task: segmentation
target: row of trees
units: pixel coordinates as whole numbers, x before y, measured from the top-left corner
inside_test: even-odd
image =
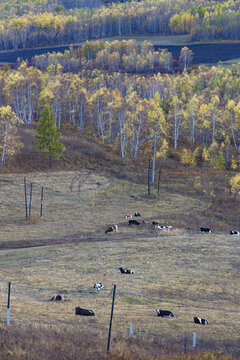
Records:
[[[0,21],[0,46],[5,49],[15,49],[50,44],[76,43],[80,41],[103,38],[109,36],[139,34],[160,34],[164,35],[175,34],[189,34],[191,40],[212,39],[240,39],[240,0],[233,1],[229,0],[221,3],[217,1],[206,1],[203,5],[200,0],[186,2],[182,0],[170,1],[158,0],[152,0],[111,3],[111,5],[91,8],[86,7],[67,10],[62,4],[73,6],[76,1],[76,6],[80,6],[79,0],[57,0],[49,3],[47,12],[28,12],[21,16],[17,15]],[[41,0],[38,5],[43,4],[45,0]],[[54,4],[55,10],[50,11]]]
[[[42,109],[50,103],[52,112],[56,115],[56,123],[59,131],[64,124],[69,123],[83,133],[87,132],[100,141],[113,145],[119,152],[122,158],[129,156],[136,162],[140,151],[147,153],[152,151],[153,139],[157,137],[159,154],[164,154],[168,148],[178,152],[185,143],[194,148],[198,145],[202,148],[219,148],[223,151],[226,162],[230,161],[232,147],[237,153],[240,149],[240,64],[236,64],[231,68],[215,67],[209,68],[202,66],[190,73],[184,72],[178,75],[160,74],[145,77],[138,75],[133,75],[85,70],[78,74],[68,73],[63,73],[60,65],[51,65],[46,72],[32,67],[28,67],[24,61],[19,68],[5,73],[0,71],[0,106],[10,106],[17,116],[27,125],[39,120]]]
[[[1,0],[0,5],[0,18],[1,20],[5,19],[9,19],[25,15],[29,13],[33,14],[37,14],[49,12],[60,12],[67,11],[67,9],[81,8],[86,7],[90,8],[94,8],[100,7],[104,5],[104,1],[100,0],[16,0]]]
[[[47,53],[37,56],[33,59],[33,63],[39,70],[46,70],[50,66],[60,64],[62,67],[64,72],[76,72],[85,69],[100,69],[110,71],[117,71],[133,73],[141,73],[172,72],[173,66],[173,59],[172,54],[165,49],[160,49],[156,52],[151,42],[145,41],[139,46],[135,40],[122,41],[120,42],[116,40],[110,43],[108,42],[97,41],[87,42],[75,50],[72,48],[63,53]],[[184,69],[189,67],[192,57],[192,53],[188,48],[184,47],[182,50],[180,57],[180,63]]]

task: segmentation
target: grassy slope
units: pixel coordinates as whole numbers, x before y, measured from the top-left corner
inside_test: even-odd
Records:
[[[223,235],[201,235],[189,236],[180,233],[175,236],[160,235],[154,238],[140,238],[134,230],[128,229],[132,239],[115,239],[115,233],[109,236],[113,240],[106,242],[71,244],[28,249],[8,250],[0,253],[0,269],[1,287],[0,308],[3,314],[5,308],[7,284],[5,280],[9,280],[13,283],[12,300],[12,320],[17,323],[24,321],[75,326],[80,322],[83,329],[91,328],[107,334],[111,298],[112,285],[117,283],[117,294],[115,308],[113,333],[127,338],[129,322],[133,323],[135,335],[143,337],[180,338],[186,333],[189,338],[194,331],[198,332],[199,341],[240,342],[239,324],[239,311],[240,299],[238,294],[239,276],[239,254],[237,248],[240,244],[238,239],[227,237]],[[74,307],[79,306],[93,309],[97,315],[93,318],[79,318],[74,315]],[[157,318],[154,310],[158,307],[172,310],[175,316],[173,320]],[[65,293],[67,302],[56,304],[47,301],[56,293]],[[193,325],[193,316],[201,316],[208,319],[210,325],[206,327]],[[118,269],[119,265],[134,269],[134,275],[130,276],[121,275]],[[99,281],[106,287],[97,294],[93,289],[93,284]]]
[[[21,323],[60,324],[75,328],[81,323],[81,329],[94,330],[102,337],[106,337],[111,301],[112,284],[117,283],[117,294],[113,332],[115,336],[127,337],[129,322],[133,322],[134,332],[139,337],[154,338],[160,335],[162,339],[183,338],[185,332],[190,340],[193,331],[197,331],[199,341],[227,342],[235,347],[240,341],[238,309],[240,304],[238,293],[239,281],[239,239],[228,236],[229,221],[237,227],[239,219],[232,217],[233,207],[224,209],[220,201],[226,201],[226,185],[229,173],[186,168],[171,160],[161,164],[162,172],[161,195],[157,196],[156,188],[151,197],[147,198],[146,173],[144,161],[133,164],[126,160],[121,162],[116,153],[107,147],[100,148],[93,140],[85,140],[66,132],[63,138],[67,151],[62,160],[54,165],[54,169],[50,172],[46,161],[34,151],[35,143],[32,130],[22,133],[27,145],[20,155],[1,171],[0,181],[1,217],[0,247],[4,248],[46,243],[51,245],[43,247],[4,250],[0,251],[0,277],[1,281],[0,308],[4,313],[6,304],[7,280],[13,283],[12,302],[12,320],[17,324]],[[157,232],[147,226],[141,226],[137,229],[128,227],[123,215],[139,211],[143,218],[173,225],[173,232]],[[33,183],[32,219],[25,221],[23,176]],[[202,176],[207,184],[214,183],[217,199],[214,203],[199,191],[197,195],[194,185],[198,176]],[[77,305],[93,309],[97,313],[95,318],[75,318],[74,309]],[[176,317],[172,320],[156,318],[155,307],[171,309]],[[198,229],[200,225],[213,227],[216,233],[211,235],[202,235],[196,231],[189,234],[187,227]],[[60,292],[67,296],[67,302],[57,304],[48,302],[50,297]],[[44,220],[39,220],[40,187],[44,185]],[[201,316],[209,320],[209,327],[196,326],[192,322],[193,316]],[[104,235],[105,227],[113,223],[119,224],[119,233]],[[121,276],[118,266],[133,268],[135,275],[127,277]],[[104,282],[104,290],[96,294],[92,288],[96,281]],[[61,241],[65,244],[54,245]]]

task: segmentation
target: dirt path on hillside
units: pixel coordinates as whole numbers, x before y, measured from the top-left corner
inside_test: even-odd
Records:
[[[98,242],[117,241],[130,240],[134,238],[153,238],[161,236],[176,236],[187,232],[183,229],[175,229],[170,231],[166,230],[161,230],[157,231],[140,228],[138,232],[134,232],[130,231],[129,233],[124,232],[122,233],[118,233],[114,232],[106,234],[101,230],[103,229],[93,232],[81,233],[77,235],[51,239],[27,240],[21,240],[9,242],[0,242],[0,250],[15,249],[20,249],[36,247],[51,246],[55,245],[68,244],[92,242]],[[120,227],[128,227],[128,224],[121,224]]]
[[[0,243],[0,250],[13,249],[19,249],[35,247],[50,246],[64,244],[76,243],[85,242],[97,242],[116,241],[120,241],[130,239],[137,236],[139,238],[149,237],[150,238],[159,236],[159,234],[137,234],[139,235],[133,234],[120,234],[112,233],[108,235],[100,235],[95,232],[80,234],[76,236],[59,238],[53,239],[31,240],[21,240],[14,242],[4,242]]]

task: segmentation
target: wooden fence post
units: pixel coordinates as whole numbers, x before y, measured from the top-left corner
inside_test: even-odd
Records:
[[[29,218],[31,214],[31,210],[32,196],[32,189],[33,185],[31,181],[30,188],[30,193],[29,208]]]
[[[112,321],[113,317],[114,303],[115,297],[116,285],[114,285],[113,292],[112,306],[111,313],[109,328],[108,337],[107,352],[109,352],[110,344],[111,333]]]
[[[24,176],[24,182],[25,196],[25,202],[26,216],[26,220],[28,216],[28,214],[27,207],[28,209],[27,200],[27,196],[26,183],[26,179]]]
[[[186,335],[185,333],[184,340],[184,353],[186,356],[187,352],[187,340]]]
[[[10,325],[10,294],[11,286],[11,282],[9,282],[8,285],[8,296],[7,311],[7,325]]]
[[[40,217],[42,217],[42,213],[43,201],[43,188],[42,186],[41,193],[41,204],[40,213]]]

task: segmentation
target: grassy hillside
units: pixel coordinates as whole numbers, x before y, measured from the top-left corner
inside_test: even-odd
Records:
[[[98,144],[92,140],[84,139],[77,134],[66,131],[63,137],[63,141],[67,149],[62,158],[53,164],[53,169],[49,171],[48,158],[37,152],[33,129],[22,133],[25,146],[21,153],[14,159],[8,162],[1,172],[1,230],[0,239],[2,247],[11,246],[13,242],[30,243],[34,240],[37,244],[52,239],[63,239],[58,241],[63,242],[65,237],[77,237],[81,236],[88,237],[91,232],[101,237],[107,224],[124,222],[124,214],[138,211],[144,214],[145,219],[153,219],[159,216],[164,224],[170,222],[178,227],[198,229],[200,225],[213,227],[215,231],[228,231],[229,227],[239,227],[239,222],[237,211],[233,212],[234,207],[238,208],[238,202],[225,202],[229,195],[229,179],[232,174],[228,171],[221,171],[197,168],[185,167],[173,159],[168,159],[157,164],[156,168],[162,170],[161,176],[160,195],[157,194],[157,183],[152,187],[151,196],[147,197],[147,162],[143,159],[135,164],[129,160],[121,160],[110,146]],[[33,182],[33,198],[30,219],[25,220],[24,194],[23,178],[26,177],[28,186],[27,190],[28,202],[30,193],[30,183]],[[40,209],[40,197],[42,185],[44,189],[43,219],[39,219]],[[25,236],[26,230],[32,235],[30,240]],[[221,210],[224,203],[224,211]]]
[[[21,359],[30,351],[22,333],[30,337],[35,360],[49,337],[48,347],[51,358],[73,359],[78,345],[83,349],[93,349],[86,358],[104,358],[111,304],[113,283],[117,285],[116,303],[114,313],[112,359],[148,359],[154,356],[162,359],[170,351],[183,353],[185,337],[190,352],[193,332],[197,332],[198,350],[203,351],[212,349],[237,353],[240,339],[239,324],[239,239],[228,234],[229,228],[239,226],[237,212],[234,218],[232,209],[239,205],[235,202],[227,207],[227,184],[231,173],[185,167],[173,159],[158,163],[157,168],[162,168],[160,195],[153,186],[151,196],[147,197],[147,165],[144,159],[135,164],[127,160],[122,161],[111,147],[99,145],[91,139],[84,139],[70,131],[64,130],[63,140],[67,150],[62,159],[55,162],[52,171],[48,167],[48,161],[35,150],[34,130],[28,130],[21,133],[26,145],[18,157],[11,161],[1,170],[0,183],[1,230],[0,237],[0,277],[1,281],[0,308],[3,315],[6,311],[7,281],[12,282],[11,311],[11,321],[15,326],[6,330],[2,322],[3,346],[0,354],[10,353],[8,358]],[[153,221],[174,226],[172,231],[154,230],[151,225],[141,225],[137,228],[129,226],[123,215],[136,211],[141,213],[141,220]],[[33,185],[32,217],[25,220],[23,179],[25,175],[28,185],[27,192],[29,201],[30,181]],[[93,309],[96,315],[92,318],[76,317],[73,310],[76,306]],[[175,314],[174,319],[161,319],[156,317],[155,308],[169,309]],[[208,327],[193,324],[193,316],[205,317],[209,322]],[[64,294],[66,301],[62,303],[53,303],[48,300],[58,293]],[[119,224],[119,233],[105,234],[105,230],[109,224]],[[39,218],[41,186],[44,186],[43,218]],[[211,226],[214,234],[203,235],[198,230],[200,226]],[[128,276],[121,275],[118,269],[121,266],[132,269],[135,274]],[[96,293],[93,289],[94,282],[102,282],[105,289]],[[129,322],[133,323],[134,339],[129,345]],[[5,340],[12,333],[17,342]],[[211,197],[205,190],[206,186],[216,195]],[[52,350],[61,348],[59,337],[64,345],[62,352]],[[82,334],[78,340],[79,330]]]

